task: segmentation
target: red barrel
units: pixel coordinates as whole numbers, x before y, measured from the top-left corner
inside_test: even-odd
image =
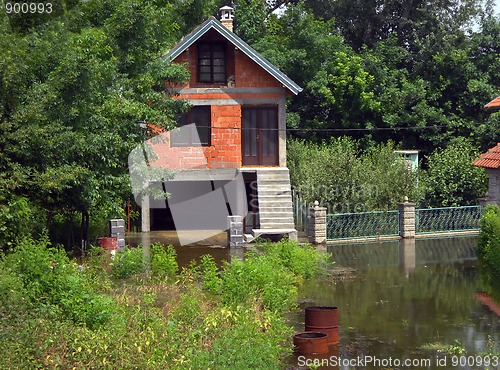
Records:
[[[320,332],[306,332],[295,334],[293,340],[296,353],[304,355],[324,354],[328,352],[329,349],[328,344],[328,339],[327,334]]]
[[[338,325],[338,308],[335,306],[312,306],[305,308],[305,331],[320,332],[327,334],[329,344],[339,344]]]
[[[117,238],[111,237],[103,237],[97,239],[98,244],[105,250],[108,251],[112,251],[117,250],[118,244]]]

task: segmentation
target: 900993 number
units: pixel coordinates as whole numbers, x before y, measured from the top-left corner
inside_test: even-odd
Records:
[[[45,3],[41,2],[40,3],[34,2],[5,2],[5,10],[7,14],[25,14],[32,13],[30,14],[39,13],[52,13],[52,3],[48,2]]]
[[[452,366],[456,367],[458,366],[463,367],[467,366],[474,367],[488,367],[492,366],[496,368],[500,365],[499,356],[491,356],[485,355],[487,356],[452,356]]]

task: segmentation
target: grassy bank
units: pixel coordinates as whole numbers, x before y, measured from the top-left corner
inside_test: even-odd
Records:
[[[209,255],[203,257],[200,264],[192,264],[178,272],[175,250],[158,245],[152,246],[150,264],[144,264],[142,248],[128,250],[112,260],[100,250],[94,249],[84,265],[80,266],[69,259],[63,251],[51,247],[46,240],[25,240],[8,255],[2,257],[0,264],[0,335],[2,342],[0,357],[1,368],[132,369],[273,369],[282,368],[284,359],[290,354],[292,333],[282,315],[295,307],[297,300],[297,288],[301,281],[317,274],[327,266],[326,258],[309,246],[300,246],[293,242],[265,243],[259,248],[247,254],[245,261],[226,262],[220,270]]]

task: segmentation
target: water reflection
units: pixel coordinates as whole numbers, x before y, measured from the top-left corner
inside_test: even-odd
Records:
[[[151,244],[156,243],[160,243],[164,245],[173,245],[177,253],[177,261],[180,267],[186,266],[192,261],[200,262],[201,256],[208,254],[213,256],[217,264],[221,265],[224,260],[229,262],[233,258],[241,259],[243,257],[244,249],[230,249],[226,247],[227,241],[227,234],[224,232],[199,241],[190,245],[186,245],[180,246],[179,240],[176,231],[154,231],[142,233],[130,233],[126,235],[126,241],[127,245],[134,246],[142,245],[144,248],[145,260],[149,262],[149,252]],[[202,230],[191,230],[192,237],[199,240],[204,231]]]
[[[400,267],[405,274],[407,278],[415,269],[416,265],[416,241],[413,237],[412,239],[405,239],[401,240],[399,247],[399,255]]]
[[[475,237],[434,240],[419,240],[371,244],[337,245],[327,247],[338,268],[356,268],[355,278],[306,282],[302,291],[303,299],[310,305],[339,306],[339,326],[340,342],[338,350],[341,358],[349,359],[367,356],[382,358],[431,358],[431,366],[426,368],[437,369],[436,352],[427,350],[428,347],[455,345],[457,340],[467,349],[467,355],[475,355],[487,350],[488,343],[499,342],[500,327],[498,318],[474,298],[480,286],[475,267]],[[377,369],[382,367],[364,364],[366,366],[326,366],[319,368],[332,369],[354,369],[358,368]],[[296,315],[297,329],[300,329],[303,313]]]

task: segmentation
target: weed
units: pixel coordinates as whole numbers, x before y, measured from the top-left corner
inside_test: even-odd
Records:
[[[174,279],[178,271],[178,265],[176,259],[177,255],[174,247],[170,245],[166,248],[161,244],[157,243],[151,246],[151,272],[152,276],[162,279],[170,280]]]
[[[117,253],[112,263],[109,264],[112,266],[113,277],[118,279],[122,279],[127,278],[135,274],[141,273],[145,271],[145,266],[144,261],[143,252],[142,248],[127,248]]]

